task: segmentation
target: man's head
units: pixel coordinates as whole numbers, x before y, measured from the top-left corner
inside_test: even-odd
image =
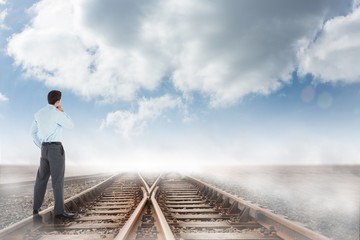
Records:
[[[56,102],[58,105],[61,99],[61,92],[57,90],[53,90],[49,92],[48,95],[48,103],[52,105],[56,105]]]

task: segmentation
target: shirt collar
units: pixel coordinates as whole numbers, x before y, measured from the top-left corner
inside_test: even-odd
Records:
[[[54,105],[50,104],[48,104],[47,107],[50,108],[56,109],[56,107]]]

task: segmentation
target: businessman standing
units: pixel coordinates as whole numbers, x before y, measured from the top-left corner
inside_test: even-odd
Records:
[[[64,205],[64,184],[65,162],[65,152],[61,142],[63,128],[72,128],[74,124],[70,117],[65,113],[61,105],[61,91],[53,90],[48,93],[48,105],[41,109],[35,114],[34,121],[31,128],[31,134],[35,143],[41,150],[40,166],[39,166],[34,187],[34,191],[33,214],[38,214],[42,205],[44,198],[49,177],[51,176],[54,196],[55,201],[54,212],[56,218],[73,218],[75,214],[71,213],[65,212]]]

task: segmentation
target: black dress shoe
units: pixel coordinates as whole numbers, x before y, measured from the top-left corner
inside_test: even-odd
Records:
[[[38,210],[33,210],[33,215],[40,214],[38,213],[42,210],[40,209],[36,209]]]
[[[34,214],[33,217],[33,223],[37,225],[40,224],[42,224],[43,220],[43,217],[42,216],[38,214]]]
[[[75,217],[75,214],[71,213],[63,212],[65,213],[55,215],[56,218],[63,219],[71,219]]]

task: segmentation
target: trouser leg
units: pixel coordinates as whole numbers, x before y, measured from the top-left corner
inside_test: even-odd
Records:
[[[64,213],[64,184],[65,162],[65,154],[62,145],[57,145],[49,148],[49,151],[48,155],[50,164],[50,168],[52,183],[53,190],[55,202],[54,211],[55,215]]]
[[[40,166],[39,166],[37,174],[34,188],[34,192],[33,209],[36,210],[40,209],[41,206],[43,202],[47,186],[48,181],[50,174],[50,169],[49,162],[46,156],[46,147],[42,147],[41,151]]]

